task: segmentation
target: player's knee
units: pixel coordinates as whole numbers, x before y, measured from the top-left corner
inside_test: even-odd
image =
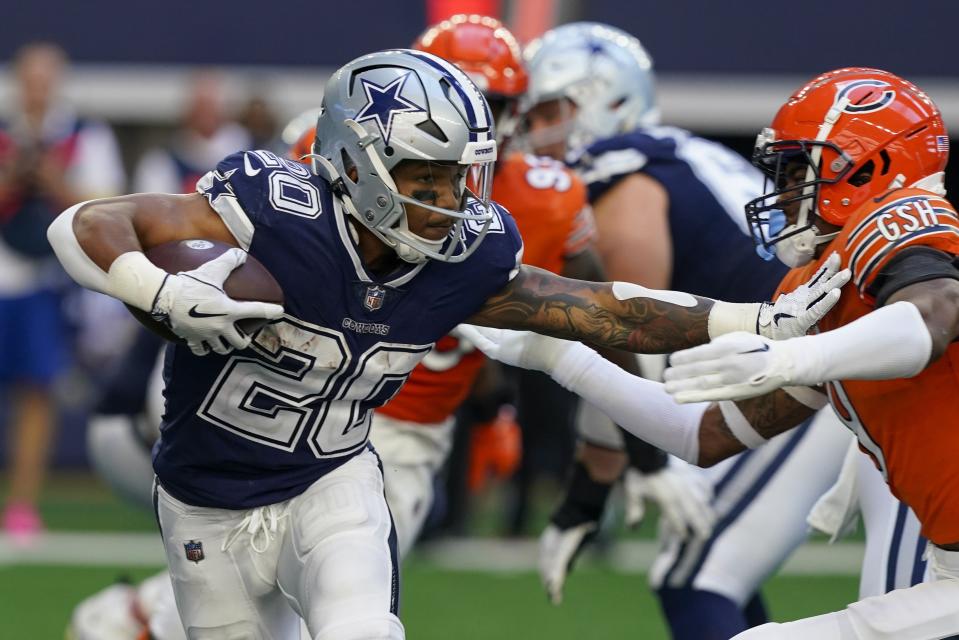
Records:
[[[786,623],[767,623],[743,632],[735,636],[732,640],[808,640],[812,638],[819,640],[867,640],[857,635],[849,623],[847,611],[831,613]]]
[[[405,640],[405,631],[399,619],[393,615],[378,617],[326,626],[315,635],[314,640]]]
[[[268,637],[254,623],[247,621],[240,621],[235,623],[214,627],[189,627],[187,630],[187,636],[189,640],[259,640],[264,637]]]
[[[865,640],[897,640],[954,636],[959,628],[959,581],[954,579],[921,584],[907,589],[898,589],[883,595],[863,599],[848,606],[847,610],[850,621],[858,633],[856,637]]]

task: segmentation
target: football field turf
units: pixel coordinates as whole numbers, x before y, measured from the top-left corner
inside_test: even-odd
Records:
[[[404,568],[400,611],[411,640],[487,639],[508,640],[580,640],[629,638],[647,640],[667,638],[658,607],[638,567],[647,566],[653,550],[637,548],[651,542],[653,528],[650,523],[639,532],[628,535],[641,544],[601,559],[588,557],[572,575],[562,607],[549,606],[533,570],[536,554],[534,542],[503,541],[488,535],[466,541],[466,546],[439,544],[413,555]],[[74,605],[123,576],[135,582],[157,571],[163,558],[151,513],[126,505],[88,474],[57,474],[47,486],[40,507],[57,543],[31,551],[18,550],[0,539],[0,640],[60,640]],[[817,545],[813,555],[794,559],[790,575],[774,577],[763,590],[771,613],[776,620],[787,620],[837,609],[855,599],[858,580],[855,576],[858,563],[851,547]],[[474,529],[493,529],[489,522]],[[818,576],[817,571],[840,574]]]
[[[411,640],[486,639],[508,639],[581,640],[623,638],[650,640],[667,638],[656,603],[645,585],[644,575],[622,574],[592,567],[575,573],[567,590],[565,605],[558,607],[548,605],[535,575],[529,573],[497,574],[447,570],[416,561],[405,569],[401,612]],[[33,566],[0,567],[0,638],[7,640],[34,640],[61,639],[73,604],[123,575],[138,580],[153,573],[145,567],[129,571],[118,567]],[[785,576],[773,579],[764,590],[773,615],[782,620],[820,613],[842,606],[855,597],[857,578],[846,576],[835,577]]]

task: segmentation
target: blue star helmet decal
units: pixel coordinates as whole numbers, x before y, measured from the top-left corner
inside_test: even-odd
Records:
[[[370,120],[375,121],[386,145],[389,143],[394,116],[399,113],[405,113],[426,112],[423,108],[400,95],[410,74],[406,73],[383,87],[363,78],[360,79],[367,97],[367,103],[356,117],[356,122],[360,123]]]
[[[591,39],[585,43],[590,55],[606,55],[607,52],[603,44],[600,40],[596,39]]]

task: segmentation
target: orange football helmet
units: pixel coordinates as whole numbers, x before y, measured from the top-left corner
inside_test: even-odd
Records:
[[[417,39],[412,48],[430,53],[455,64],[463,70],[483,93],[489,103],[497,126],[498,138],[502,139],[510,134],[515,123],[516,107],[519,97],[526,91],[528,84],[528,75],[522,60],[522,53],[515,36],[498,20],[490,17],[472,14],[459,14],[429,28]]]
[[[817,218],[840,227],[868,199],[898,187],[918,187],[943,194],[942,173],[948,159],[949,140],[940,112],[930,98],[915,85],[891,73],[869,68],[844,68],[820,75],[795,92],[779,110],[771,125],[758,135],[752,161],[772,182],[774,190],[746,204],[746,215],[759,242],[791,266],[799,266],[812,259],[816,246],[832,239],[835,234],[822,234],[816,227]],[[781,210],[790,205],[799,209],[795,220],[785,220]]]

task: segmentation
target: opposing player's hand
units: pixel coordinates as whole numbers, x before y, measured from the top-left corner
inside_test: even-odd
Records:
[[[599,523],[613,485],[592,479],[583,462],[577,461],[574,466],[561,503],[552,515],[549,524],[540,537],[539,553],[539,573],[550,602],[557,605],[562,603],[564,584],[578,554],[599,530]]]
[[[554,523],[549,524],[540,537],[539,546],[539,573],[550,603],[557,605],[562,603],[565,581],[576,557],[588,541],[594,536],[599,526],[597,521],[587,521],[563,529]]]
[[[664,372],[665,389],[680,403],[742,399],[763,395],[784,386],[814,385],[823,381],[815,379],[808,352],[801,347],[803,341],[814,337],[777,341],[745,332],[737,332],[720,336],[708,344],[677,352],[670,356],[670,365]]]
[[[491,328],[463,324],[456,327],[463,337],[472,343],[488,357],[511,366],[550,373],[563,354],[576,343],[530,332]]]
[[[669,464],[661,469],[651,473],[642,473],[632,467],[628,469],[624,477],[625,523],[631,527],[638,526],[645,514],[645,501],[649,499],[658,505],[661,513],[661,522],[683,537],[688,537],[690,533],[698,538],[708,538],[715,524],[716,518],[715,512],[710,503],[712,496],[712,488],[704,478],[692,471],[686,463],[671,458]]]
[[[248,253],[234,247],[194,270],[168,276],[159,291],[152,311],[153,317],[165,319],[174,333],[184,339],[193,353],[202,356],[212,351],[223,355],[235,349],[243,349],[249,345],[251,338],[238,329],[236,322],[247,318],[266,319],[276,319],[284,313],[281,305],[251,301],[237,301],[229,298],[223,290],[223,284],[233,270],[245,262]]]
[[[842,287],[849,281],[851,274],[849,269],[838,270],[841,263],[838,254],[833,252],[811,279],[791,292],[780,295],[775,302],[762,304],[757,325],[760,335],[776,340],[781,340],[805,335],[810,328],[829,312],[839,299]]]

